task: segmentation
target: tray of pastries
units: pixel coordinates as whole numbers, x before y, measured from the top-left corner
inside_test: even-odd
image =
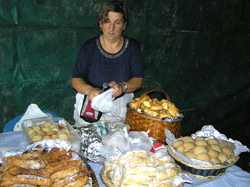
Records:
[[[180,170],[179,166],[175,165],[172,158],[163,152],[151,153],[144,150],[138,151],[128,151],[125,155],[121,156],[113,156],[108,159],[106,159],[103,167],[100,173],[100,177],[105,185],[110,187],[117,186],[164,186],[168,187],[175,186],[174,183],[175,177],[179,176]],[[183,186],[183,183],[176,186]]]
[[[64,118],[58,117],[53,117],[51,118],[40,118],[22,121],[24,122],[21,125],[22,130],[25,134],[27,140],[29,144],[40,141],[45,140],[52,139],[58,139],[70,142],[72,146],[72,150],[79,152],[80,148],[81,139],[79,135],[74,129]]]
[[[12,186],[19,186],[17,187],[26,186],[30,187],[41,186],[49,186],[58,187],[75,186],[79,187],[84,186],[91,186],[98,187],[97,179],[93,171],[86,161],[81,158],[78,153],[71,150],[63,149],[56,147],[44,148],[37,146],[36,148],[25,152],[21,154],[15,155],[7,156],[3,158],[3,162],[1,166],[1,178],[0,185],[1,187]]]

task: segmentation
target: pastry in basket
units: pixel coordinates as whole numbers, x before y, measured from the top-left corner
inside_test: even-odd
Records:
[[[83,186],[89,183],[89,172],[86,165],[85,161],[75,156],[73,151],[66,151],[65,149],[53,148],[48,150],[37,147],[37,150],[32,150],[34,151],[24,153],[20,155],[10,156],[3,158],[4,163],[1,167],[1,179],[0,186],[32,186],[51,186],[55,187],[74,186]]]
[[[160,101],[156,98],[151,99],[148,95],[144,95],[143,97],[139,98],[135,98],[131,101],[129,105],[131,108],[136,110],[139,109],[145,113],[146,114],[155,117],[165,118],[168,117],[177,117],[179,114],[179,110],[174,104],[169,101],[165,99],[163,99]]]
[[[144,150],[138,151],[132,151],[128,152],[124,155],[119,157],[112,157],[106,160],[103,168],[101,173],[101,177],[105,184],[105,178],[106,179],[115,186],[172,186],[175,177],[179,175],[179,170],[175,164],[173,163],[173,159],[169,156],[167,156],[164,152],[150,153]],[[127,161],[122,164],[115,164],[115,159],[122,159]]]
[[[234,145],[230,142],[222,140],[211,138],[198,137],[195,139],[191,138],[193,137],[186,136],[181,138],[180,138],[172,144],[172,146],[175,150],[180,152],[186,156],[188,157],[207,162],[222,163],[227,161],[233,157],[234,155]]]

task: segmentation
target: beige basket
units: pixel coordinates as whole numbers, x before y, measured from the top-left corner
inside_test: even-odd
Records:
[[[183,160],[174,154],[170,146],[168,144],[167,148],[169,155],[174,159],[175,163],[181,167],[182,171],[182,172],[186,173],[191,176],[196,178],[205,179],[211,179],[216,178],[224,174],[227,168],[231,166],[237,162],[239,158],[240,157],[236,157],[232,159],[227,165],[217,164],[210,166],[192,165],[183,161]]]
[[[160,118],[153,117],[146,114],[137,112],[136,110],[132,109],[131,109],[128,104],[128,108],[125,121],[126,124],[130,125],[132,131],[146,131],[146,133],[149,129],[149,135],[159,141],[163,143],[167,142],[166,141],[164,130],[167,129],[172,133],[174,134],[175,138],[179,138],[181,135],[181,119],[180,121],[170,122],[172,123],[165,122]],[[170,97],[169,96],[166,92],[160,89],[154,89],[146,92],[141,95],[138,102],[140,103],[142,98],[146,95],[153,92],[158,91],[162,92],[168,101],[170,101]]]

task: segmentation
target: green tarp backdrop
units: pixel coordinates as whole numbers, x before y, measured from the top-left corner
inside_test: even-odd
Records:
[[[126,0],[129,9],[130,21],[128,27],[124,34],[139,41],[142,47],[144,59],[145,80],[142,89],[136,93],[136,98],[147,90],[158,88],[168,93],[172,101],[181,111],[185,116],[182,122],[182,135],[190,135],[200,129],[203,125],[211,124],[231,138],[240,140],[247,145],[247,140],[242,139],[242,134],[250,136],[249,120],[250,98],[250,12],[250,2],[245,0],[139,0]],[[0,121],[1,132],[6,123],[10,120],[24,113],[30,103],[35,103],[43,110],[49,110],[66,119],[69,123],[74,124],[73,113],[76,93],[71,87],[70,80],[77,54],[82,44],[87,40],[99,34],[97,27],[98,11],[107,0],[0,0]]]

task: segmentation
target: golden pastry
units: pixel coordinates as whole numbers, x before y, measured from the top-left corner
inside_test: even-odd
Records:
[[[184,142],[183,144],[184,148],[184,152],[188,152],[190,150],[195,148],[196,146],[196,144],[192,142]]]
[[[207,162],[210,162],[210,157],[205,153],[199,153],[201,154],[197,154],[195,157],[195,159]]]
[[[178,146],[183,144],[184,142],[182,140],[179,140],[175,141],[172,145],[173,148],[179,147]]]
[[[213,149],[209,149],[208,154],[210,158],[217,158],[219,156],[219,152],[217,152],[217,151]]]
[[[197,146],[193,149],[193,153],[196,155],[200,154],[201,153],[207,153],[207,149],[203,146]]]

